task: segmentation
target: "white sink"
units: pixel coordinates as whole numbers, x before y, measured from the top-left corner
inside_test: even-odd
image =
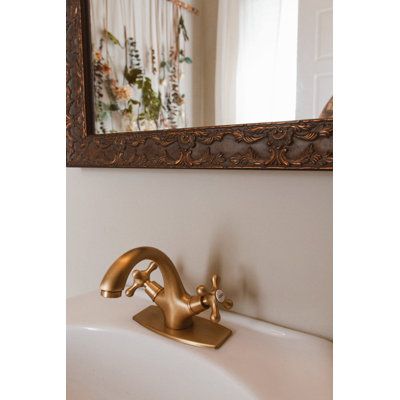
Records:
[[[220,349],[198,348],[170,340],[146,329],[132,320],[132,316],[152,303],[144,294],[135,294],[135,298],[104,299],[97,291],[82,296],[71,298],[67,301],[67,400],[74,400],[232,400],[236,399],[291,400],[323,400],[332,398],[332,343],[327,340],[235,314],[221,312],[221,323],[232,330],[233,334]]]

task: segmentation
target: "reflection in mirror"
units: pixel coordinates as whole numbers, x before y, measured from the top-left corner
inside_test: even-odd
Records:
[[[94,103],[97,133],[127,132],[216,125],[263,122],[317,118],[332,95],[332,0],[192,0],[90,0]]]

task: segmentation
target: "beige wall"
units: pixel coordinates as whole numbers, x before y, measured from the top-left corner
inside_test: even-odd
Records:
[[[326,337],[332,337],[332,174],[325,172],[268,171],[227,171],[104,169],[67,169],[67,292],[69,296],[97,289],[105,270],[120,254],[134,247],[145,245],[155,246],[166,252],[177,265],[187,290],[192,292],[199,283],[209,284],[209,276],[215,271],[222,276],[223,287],[235,303],[234,311]]]

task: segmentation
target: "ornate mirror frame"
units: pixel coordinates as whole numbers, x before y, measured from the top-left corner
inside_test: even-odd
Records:
[[[67,102],[66,155],[68,167],[117,167],[150,168],[251,169],[305,170],[333,170],[333,118],[326,118],[291,121],[189,128],[141,132],[118,133],[94,135],[94,113],[91,86],[91,52],[89,14],[89,0],[67,0],[67,56],[66,81]]]

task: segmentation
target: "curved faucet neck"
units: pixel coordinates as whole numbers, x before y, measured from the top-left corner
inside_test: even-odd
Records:
[[[121,256],[110,266],[101,283],[100,289],[105,292],[116,293],[116,297],[123,291],[130,274],[135,265],[142,261],[147,259],[153,261],[159,266],[164,282],[164,291],[170,295],[173,294],[174,296],[181,297],[187,294],[185,290],[179,275],[173,263],[167,255],[161,251],[153,247],[139,247],[126,252]]]

